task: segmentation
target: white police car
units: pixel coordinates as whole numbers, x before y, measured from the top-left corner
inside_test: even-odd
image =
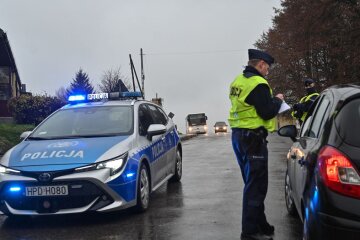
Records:
[[[110,94],[91,94],[87,96],[72,96],[68,99],[82,102],[68,104],[52,114],[31,132],[26,132],[22,134],[23,141],[8,151],[0,161],[0,210],[7,215],[40,215],[78,213],[90,211],[103,212],[117,210],[134,206],[141,211],[148,209],[150,193],[169,180],[180,181],[182,174],[182,146],[176,129],[172,121],[159,106],[144,100],[126,99],[122,97],[135,97],[142,93],[134,93],[124,92],[123,94],[115,93],[116,99]],[[90,101],[89,100],[104,98],[107,100]]]

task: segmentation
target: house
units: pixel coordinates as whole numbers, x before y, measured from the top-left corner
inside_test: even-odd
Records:
[[[3,120],[12,116],[9,111],[7,105],[10,98],[20,96],[21,93],[26,92],[25,84],[21,84],[21,82],[15,62],[14,56],[13,56],[9,42],[6,33],[0,28],[0,118]]]

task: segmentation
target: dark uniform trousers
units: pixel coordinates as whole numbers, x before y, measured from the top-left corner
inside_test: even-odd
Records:
[[[266,136],[267,138],[267,132],[265,129],[253,130],[234,128],[232,130],[232,145],[237,158],[238,163],[240,167],[244,183],[242,217],[242,232],[250,234],[258,232],[258,227],[263,226],[267,224],[265,213],[264,201],[267,193],[268,185],[268,154]]]

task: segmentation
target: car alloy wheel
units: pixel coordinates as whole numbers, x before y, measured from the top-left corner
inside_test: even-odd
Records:
[[[182,157],[179,150],[178,149],[176,153],[175,168],[175,173],[173,177],[172,176],[171,181],[175,182],[179,182],[181,180],[182,174]]]
[[[150,184],[148,172],[147,168],[144,163],[141,166],[140,173],[138,178],[137,199],[137,203],[135,208],[138,212],[142,212],[146,210],[148,208],[150,200]]]

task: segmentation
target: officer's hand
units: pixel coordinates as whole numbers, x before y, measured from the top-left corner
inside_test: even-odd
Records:
[[[284,101],[284,95],[280,93],[276,95],[276,97]]]

